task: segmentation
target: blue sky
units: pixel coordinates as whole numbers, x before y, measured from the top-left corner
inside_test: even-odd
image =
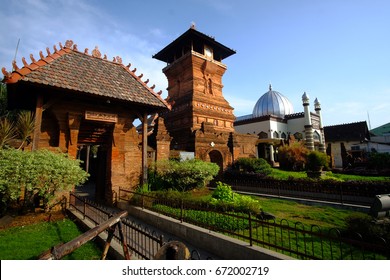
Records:
[[[301,97],[306,90],[312,105],[316,96],[321,102],[324,126],[368,120],[369,115],[371,129],[390,122],[390,1],[382,0],[214,0],[115,1],[79,0],[0,0],[0,18],[2,25],[2,33],[0,43],[0,66],[10,71],[17,43],[20,38],[16,61],[20,68],[22,56],[30,62],[29,55],[39,58],[39,51],[45,52],[46,46],[53,50],[53,46],[71,39],[78,45],[79,50],[99,46],[100,51],[110,57],[121,56],[124,64],[130,63],[156,86],[156,91],[163,90],[163,97],[167,95],[167,81],[162,71],[165,64],[152,58],[152,56],[183,33],[194,23],[198,31],[214,37],[219,42],[238,52],[223,61],[228,67],[223,79],[223,94],[233,107],[236,116],[250,114],[258,98],[268,90],[269,83],[293,102],[295,112],[302,112]]]

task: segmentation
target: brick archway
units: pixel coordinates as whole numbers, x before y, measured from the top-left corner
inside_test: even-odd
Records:
[[[210,160],[210,162],[216,163],[220,168],[219,173],[220,175],[223,171],[223,156],[221,152],[217,150],[211,150],[208,154],[208,156]]]

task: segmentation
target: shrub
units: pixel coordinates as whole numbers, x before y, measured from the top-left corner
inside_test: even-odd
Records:
[[[226,211],[231,210],[247,213],[249,212],[257,214],[259,213],[260,207],[259,201],[254,199],[250,196],[238,194],[233,192],[230,185],[221,182],[217,182],[217,186],[212,195],[212,199],[210,201],[211,204]]]
[[[217,186],[215,190],[213,191],[212,198],[222,201],[227,202],[233,202],[234,198],[234,195],[232,189],[230,188],[232,187],[227,184],[221,182],[217,182]]]
[[[265,159],[261,158],[238,158],[234,165],[235,169],[236,168],[243,172],[251,173],[255,173],[265,175],[269,175],[272,171],[272,169],[270,165]]]
[[[149,171],[149,180],[154,190],[172,189],[176,190],[185,191],[205,186],[218,174],[219,168],[217,164],[194,159],[188,160],[179,162],[175,160],[166,160],[158,161],[152,165]]]
[[[362,235],[366,240],[370,240],[372,241],[377,240],[380,238],[384,239],[386,242],[390,242],[390,224],[387,223],[379,224],[374,223],[372,217],[366,214],[360,213],[355,213],[357,214],[352,214],[346,218],[346,232],[353,236],[353,233],[358,233]]]
[[[324,153],[317,151],[312,151],[307,154],[307,161],[306,165],[308,170],[313,171],[317,171],[321,170],[322,167],[326,169],[329,167],[329,163],[328,156]]]
[[[88,177],[88,173],[81,169],[79,160],[70,159],[67,154],[53,152],[46,150],[39,150],[31,152],[25,152],[20,150],[10,149],[0,150],[0,194],[3,210],[7,207],[9,203],[16,202],[21,196],[23,190],[25,206],[30,206],[33,202],[34,196],[41,196],[44,200],[44,206],[47,207],[54,201],[59,191],[69,191],[76,185],[84,183]]]
[[[306,163],[306,154],[308,153],[308,149],[304,146],[303,140],[298,142],[293,142],[288,145],[280,147],[278,151],[280,167],[281,169],[293,171],[301,171],[303,170]]]
[[[390,154],[388,153],[382,153],[372,152],[368,160],[368,168],[377,170],[378,171],[384,170],[386,169],[390,169]]]

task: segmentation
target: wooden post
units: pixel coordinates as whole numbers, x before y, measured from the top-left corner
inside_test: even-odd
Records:
[[[130,260],[131,256],[127,246],[127,244],[123,231],[122,223],[120,220],[118,223],[118,228],[121,241],[123,249],[123,252],[126,260]]]
[[[39,145],[41,128],[42,121],[43,105],[43,98],[41,94],[39,94],[38,93],[37,98],[35,113],[35,126],[33,136],[32,150],[37,150]]]
[[[105,260],[111,243],[113,237],[114,237],[115,230],[116,224],[108,229],[108,235],[104,248],[102,255],[102,260]]]
[[[89,230],[83,234],[76,238],[64,244],[55,247],[49,252],[45,252],[38,258],[42,260],[57,259],[57,260],[69,254],[81,246],[94,238],[107,229],[107,228],[112,227],[117,224],[120,220],[128,215],[128,211],[122,211],[106,221],[95,227]]]
[[[144,113],[142,119],[142,183],[143,185],[148,183],[147,170],[148,172],[147,157],[147,149],[148,143],[147,139],[148,129],[148,124],[147,113]]]

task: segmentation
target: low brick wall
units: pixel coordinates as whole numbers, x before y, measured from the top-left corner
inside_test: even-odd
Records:
[[[256,246],[251,246],[247,243],[209,230],[176,220],[172,218],[138,207],[131,206],[126,202],[119,202],[118,207],[129,212],[129,215],[136,217],[153,226],[178,237],[184,240],[187,240],[196,247],[209,252],[223,259],[236,260],[283,260],[294,259],[290,257],[264,248]]]

